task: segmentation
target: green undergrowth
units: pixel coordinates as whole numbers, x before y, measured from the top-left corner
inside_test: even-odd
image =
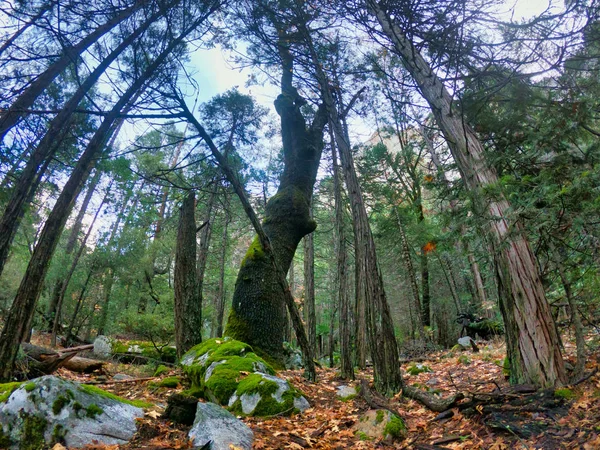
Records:
[[[139,400],[131,400],[123,398],[92,385],[81,385],[80,390],[89,394],[93,395],[97,395],[114,400],[137,407],[142,408],[148,408],[152,406],[152,404]]]
[[[168,377],[161,380],[158,384],[159,387],[173,388],[177,388],[178,387],[180,383],[180,379],[175,376],[171,376],[173,377]]]

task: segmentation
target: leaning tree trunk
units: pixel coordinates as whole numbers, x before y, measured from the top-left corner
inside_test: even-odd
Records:
[[[49,67],[32,82],[29,86],[11,105],[7,110],[0,115],[0,141],[1,143],[10,129],[16,125],[21,118],[27,115],[27,110],[33,105],[35,101],[52,82],[62,72],[86,50],[103,36],[119,24],[131,16],[148,2],[146,1],[136,1],[133,6],[119,12],[82,39],[78,43],[73,46],[65,46],[63,52],[60,57],[51,63]]]
[[[313,233],[310,233],[304,237],[304,305],[305,319],[309,343],[310,346],[317,357],[319,356],[316,351],[316,321],[315,300],[314,255],[314,244]]]
[[[339,168],[335,145],[335,141],[332,130],[330,130],[330,143],[332,151],[334,186],[335,212],[336,248],[338,301],[339,309],[340,362],[341,366],[340,371],[341,378],[349,380],[354,379],[351,342],[350,302],[348,294],[348,271],[346,240],[346,233],[344,223],[344,210],[342,198],[341,176]]]
[[[41,179],[52,157],[59,147],[61,142],[68,130],[73,119],[75,110],[81,101],[106,70],[128,46],[129,46],[153,23],[160,17],[161,13],[156,13],[145,21],[142,25],[121,42],[112,52],[108,54],[78,88],[49,124],[48,130],[31,155],[27,163],[21,172],[12,190],[10,199],[7,203],[0,221],[0,275],[1,275],[13,240],[25,208],[33,197],[37,188],[36,178]]]
[[[95,190],[100,180],[101,171],[96,171],[90,183],[80,209],[75,220],[75,222],[70,234],[65,251],[65,256],[70,256],[74,251],[83,223],[83,219]],[[62,302],[62,297],[64,293],[65,280],[61,275],[55,284],[54,291],[47,309],[48,325],[48,331],[53,331],[57,316],[57,305]]]
[[[197,246],[196,239],[195,206],[195,195],[191,190],[184,200],[181,207],[176,248],[174,280],[175,324],[175,333],[177,353],[179,358],[192,347],[202,341],[201,331],[202,327],[202,308],[198,298],[196,270],[196,250]]]
[[[357,260],[362,259],[364,266],[364,281],[365,315],[367,326],[367,334],[371,356],[373,360],[375,384],[380,393],[395,394],[401,389],[403,384],[398,362],[399,355],[392,318],[378,265],[375,246],[361,189],[356,173],[347,132],[338,113],[328,78],[324,72],[311,40],[310,34],[306,26],[300,26],[310,50],[312,62],[321,91],[329,121],[329,125],[333,130],[336,143],[339,151],[352,211],[356,245],[355,252]]]
[[[134,96],[148,81],[171,53],[207,16],[203,16],[195,21],[176,38],[172,40],[156,58],[122,95],[104,119],[81,156],[47,220],[39,240],[5,322],[0,339],[0,379],[10,379],[19,345],[26,336],[35,312],[35,306],[40,295],[49,264],[69,214],[85,180],[114,129],[115,122],[121,112]]]
[[[394,205],[392,207],[395,213],[398,225],[399,236],[402,250],[401,252],[411,291],[412,297],[411,295],[412,301],[409,301],[409,316],[411,328],[411,338],[415,338],[417,329],[422,330],[420,315],[421,309],[421,303],[419,297],[419,290],[417,282],[416,273],[413,265],[410,246],[406,232],[405,226],[398,208]],[[420,330],[418,334],[422,334]]]
[[[0,56],[31,26],[36,24],[46,13],[54,7],[57,1],[48,1],[50,2],[41,5],[38,11],[30,20],[25,23],[12,35],[0,46]]]
[[[508,357],[512,383],[530,383],[540,387],[550,387],[566,382],[566,375],[557,333],[545,294],[536,260],[520,223],[509,219],[510,205],[503,193],[491,198],[482,195],[482,190],[489,186],[496,186],[499,181],[496,171],[485,161],[484,148],[474,132],[454,107],[451,95],[419,51],[377,1],[365,0],[366,6],[376,18],[385,34],[394,46],[395,51],[403,60],[405,66],[419,87],[421,93],[430,106],[438,124],[444,135],[466,186],[472,193],[480,212],[488,212],[490,219],[490,235],[494,250],[499,291],[500,307],[505,325]]]
[[[94,227],[96,221],[100,213],[108,199],[112,185],[112,181],[108,187],[102,200],[90,224],[77,253],[73,259],[69,271],[62,282],[57,304],[55,310],[54,322],[51,332],[51,346],[56,347],[56,339],[61,321],[62,307],[65,295],[71,279],[76,269],[80,259],[86,249],[86,245]]]
[[[282,60],[282,94],[275,100],[275,108],[281,119],[281,130],[283,143],[284,169],[276,195],[270,198],[266,206],[263,222],[263,229],[270,242],[277,267],[285,274],[288,270],[298,245],[303,237],[315,230],[316,224],[310,216],[309,207],[323,147],[323,129],[326,123],[323,108],[319,108],[311,125],[307,127],[300,109],[306,102],[292,85],[293,71],[293,59],[287,45],[280,42],[279,47]],[[263,250],[257,236],[243,259],[236,283],[232,307],[225,334],[252,345],[255,349],[277,361],[283,361],[283,330],[285,322],[280,281],[272,263]]]

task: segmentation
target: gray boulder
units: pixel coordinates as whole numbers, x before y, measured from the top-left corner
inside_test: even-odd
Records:
[[[188,435],[194,446],[201,448],[210,441],[211,443],[210,450],[230,450],[232,444],[236,448],[240,448],[246,450],[250,450],[254,439],[254,435],[250,428],[225,409],[213,403],[198,403],[194,423]]]
[[[356,397],[357,393],[356,388],[351,386],[343,385],[341,385],[337,387],[336,395],[342,400],[349,400],[355,397]]]
[[[117,397],[94,388],[90,388],[52,376],[45,376],[23,384],[11,394],[5,402],[0,404],[0,447],[15,449],[19,448],[19,442],[27,442],[33,448],[45,448],[57,443],[62,443],[71,448],[78,448],[95,442],[106,445],[125,444],[132,438],[136,431],[136,418],[143,417],[143,409],[123,402]]]
[[[112,346],[111,342],[108,337],[101,335],[96,338],[94,342],[93,353],[100,357],[107,358],[111,356],[112,352]]]

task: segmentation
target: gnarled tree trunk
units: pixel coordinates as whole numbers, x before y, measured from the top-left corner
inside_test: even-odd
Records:
[[[540,387],[550,387],[567,381],[557,333],[543,287],[537,263],[520,223],[509,219],[510,204],[502,193],[493,198],[487,198],[480,193],[483,188],[497,185],[498,177],[493,167],[486,163],[483,146],[470,126],[465,123],[461,115],[454,107],[451,95],[419,51],[377,0],[365,0],[365,5],[378,21],[384,34],[393,45],[395,51],[401,58],[432,110],[437,122],[445,137],[466,186],[473,192],[479,212],[489,214],[490,232],[495,257],[501,309],[505,325],[508,357],[511,370],[511,383],[530,383]]]

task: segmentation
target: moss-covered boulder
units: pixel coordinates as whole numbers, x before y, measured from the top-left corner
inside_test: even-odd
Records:
[[[302,411],[308,407],[308,403],[304,397],[286,381],[275,376],[275,372],[269,364],[255,354],[248,344],[228,338],[216,338],[204,342],[192,348],[182,357],[181,364],[184,372],[191,381],[193,389],[200,393],[203,398],[227,407],[238,414],[262,416]]]
[[[50,448],[58,442],[70,448],[78,448],[95,442],[106,445],[125,444],[132,438],[136,431],[136,418],[143,417],[143,409],[126,400],[96,388],[91,388],[53,376],[45,376],[23,384],[12,392],[4,402],[0,403],[0,448],[27,450],[38,450]]]
[[[362,440],[380,440],[391,441],[404,439],[407,434],[405,423],[400,417],[386,410],[370,410],[365,413],[354,426],[353,430],[356,436]]]

